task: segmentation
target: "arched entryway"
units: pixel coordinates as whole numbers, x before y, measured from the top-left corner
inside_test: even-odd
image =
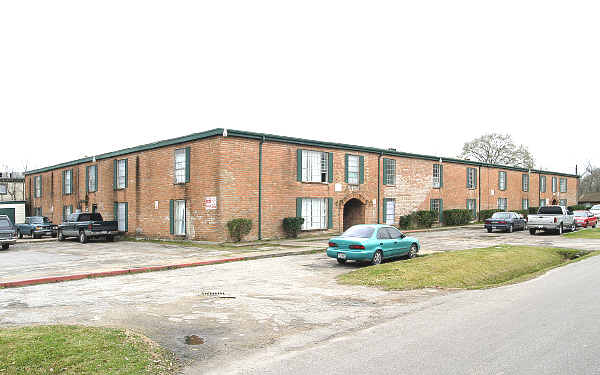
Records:
[[[365,224],[365,204],[358,199],[352,198],[345,203],[343,209],[343,230],[345,231],[350,227],[357,224]]]

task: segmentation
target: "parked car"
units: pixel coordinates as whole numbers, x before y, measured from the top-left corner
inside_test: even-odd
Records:
[[[73,213],[68,216],[66,221],[58,226],[58,240],[61,241],[68,237],[78,237],[80,243],[86,243],[91,238],[103,237],[110,241],[114,240],[114,237],[119,234],[117,221],[104,221],[100,213]]]
[[[403,256],[410,258],[414,258],[417,254],[420,248],[419,242],[416,238],[408,237],[393,226],[378,224],[371,225],[366,224],[356,225],[351,227],[338,237],[331,238],[328,243],[327,254],[329,257],[336,258],[341,265],[348,260],[352,260],[364,262],[369,262],[374,265],[379,264],[385,259],[393,258]]]
[[[566,230],[572,231],[576,230],[575,222],[573,212],[568,210],[566,207],[554,205],[550,206],[540,207],[538,211],[537,215],[529,215],[528,227],[531,235],[535,235],[537,230],[548,231],[552,231],[561,234]]]
[[[575,223],[577,227],[582,227],[584,228],[591,227],[595,228],[597,225],[598,218],[590,212],[586,210],[576,210],[578,211],[574,211],[574,217]]]
[[[14,226],[10,219],[7,215],[0,215],[0,242],[2,250],[7,250],[10,245],[14,245],[16,242],[16,231]]]
[[[527,226],[527,221],[520,214],[513,212],[495,212],[491,218],[485,220],[484,226],[490,234],[494,229],[498,229],[503,230],[508,232],[512,232],[515,230],[525,230]]]
[[[600,219],[600,204],[599,204],[592,206],[589,210],[596,218]]]
[[[23,239],[23,235],[28,235],[33,237],[31,238],[40,238],[44,235],[48,235],[53,237],[57,237],[57,225],[53,224],[47,217],[41,216],[34,216],[30,217],[25,217],[25,224],[17,224],[16,228],[18,237]]]

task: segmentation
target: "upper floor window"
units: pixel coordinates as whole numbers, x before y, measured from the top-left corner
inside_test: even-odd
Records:
[[[528,192],[529,188],[529,175],[527,174],[523,174],[522,177],[522,191],[524,192]]]
[[[383,161],[383,184],[386,185],[395,185],[396,169],[396,160],[392,159],[384,158]]]
[[[97,190],[97,165],[93,165],[91,166],[86,167],[86,187],[88,192],[96,192]]]
[[[122,159],[120,160],[114,160],[113,171],[113,183],[114,189],[123,189],[127,187],[128,173],[128,159]]]
[[[34,196],[37,198],[41,197],[42,193],[42,176],[35,176],[34,179],[34,192],[35,190]]]
[[[546,176],[540,176],[540,192],[546,192]]]
[[[330,175],[331,172],[329,167],[331,154],[326,152],[303,150],[298,150],[301,154],[301,182],[331,182]]]
[[[557,179],[556,177],[552,177],[552,192],[555,193],[557,192]]]
[[[63,171],[63,194],[68,195],[72,194],[73,184],[73,169],[69,170]]]
[[[565,178],[560,178],[560,192],[567,192],[567,179]]]
[[[477,170],[474,168],[467,168],[467,183],[466,185],[468,189],[476,189],[477,185]]]
[[[432,183],[433,188],[441,188],[443,185],[443,166],[440,164],[433,164],[433,185]]]
[[[175,170],[175,183],[184,183],[189,182],[190,174],[190,149],[188,146],[187,148],[175,150],[174,166]]]
[[[357,155],[346,155],[346,181],[348,184],[357,185],[362,181],[360,179],[361,175],[361,164],[360,166],[361,157]]]
[[[499,190],[506,190],[506,172],[504,171],[499,171],[499,173],[498,186]]]

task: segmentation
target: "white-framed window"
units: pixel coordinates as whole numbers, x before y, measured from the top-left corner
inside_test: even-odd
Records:
[[[327,229],[328,221],[327,214],[328,210],[326,198],[302,198],[302,218],[304,218],[304,222],[302,226],[302,230]]]
[[[476,189],[477,185],[477,170],[474,168],[467,168],[467,188],[470,189]]]
[[[64,173],[63,188],[64,194],[72,194],[72,175],[73,171],[71,170],[65,170]]]
[[[567,192],[567,179],[565,178],[560,178],[560,192],[562,193]]]
[[[40,176],[35,176],[35,184],[34,182],[35,190],[35,197],[37,198],[41,197],[42,187],[42,177]]]
[[[73,210],[72,205],[68,205],[70,206],[63,206],[63,220],[66,221],[69,216],[73,213]]]
[[[385,219],[385,224],[390,225],[394,225],[395,223],[395,199],[388,198],[384,200],[385,202],[385,214],[384,221]]]
[[[34,210],[34,216],[42,216],[42,208],[40,207],[35,207]]]
[[[186,235],[186,200],[174,200],[174,235]]]
[[[504,171],[499,171],[499,175],[498,186],[499,190],[506,190],[506,172]]]
[[[552,177],[552,191],[553,193],[557,192],[557,179],[556,177]]]
[[[348,163],[347,167],[348,173],[348,184],[358,185],[360,180],[360,160],[359,156],[355,155],[348,155],[347,161]]]
[[[466,208],[472,212],[472,216],[475,217],[476,217],[477,213],[477,210],[476,199],[467,199],[467,206]]]
[[[122,159],[124,160],[118,160],[117,163],[117,187],[118,189],[122,189],[126,187],[126,175],[127,163],[126,159]]]
[[[95,165],[91,165],[93,166],[88,166],[87,175],[88,180],[87,182],[88,192],[96,192],[97,190],[97,179],[96,181],[97,175],[97,166]]]
[[[546,192],[546,176],[540,176],[540,192]]]
[[[0,184],[0,195],[6,195],[8,192],[7,184]]]
[[[397,160],[393,159],[384,158],[383,161],[383,184],[386,185],[395,185],[396,175],[396,161]]]
[[[127,208],[128,204],[126,203],[121,202],[117,203],[117,212],[118,230],[122,232],[127,232],[128,210]]]
[[[560,206],[567,207],[567,200],[565,199],[560,199],[559,204]]]
[[[328,182],[328,160],[329,154],[326,152],[302,150],[302,182]]]
[[[438,220],[441,221],[442,213],[442,199],[431,199],[430,202],[430,210],[436,213]]]
[[[524,192],[528,192],[529,188],[529,175],[527,174],[523,174],[522,177],[522,191]]]
[[[433,164],[433,188],[440,188],[442,185],[442,166],[439,164]]]
[[[539,207],[544,207],[548,204],[546,204],[546,199],[541,199],[540,202]]]
[[[522,200],[522,209],[524,210],[528,210],[529,208],[529,199],[525,199],[527,198],[523,199]]]
[[[176,149],[175,152],[175,183],[186,183],[186,167],[187,163],[186,158],[186,149]]]
[[[507,210],[507,198],[498,198],[498,209],[503,210]]]

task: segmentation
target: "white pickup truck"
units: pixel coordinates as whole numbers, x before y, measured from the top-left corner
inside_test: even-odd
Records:
[[[535,235],[537,230],[552,231],[561,234],[566,230],[572,231],[576,230],[575,222],[573,212],[569,211],[566,207],[560,206],[547,206],[539,208],[537,215],[529,215],[528,222],[528,227],[531,235]]]

